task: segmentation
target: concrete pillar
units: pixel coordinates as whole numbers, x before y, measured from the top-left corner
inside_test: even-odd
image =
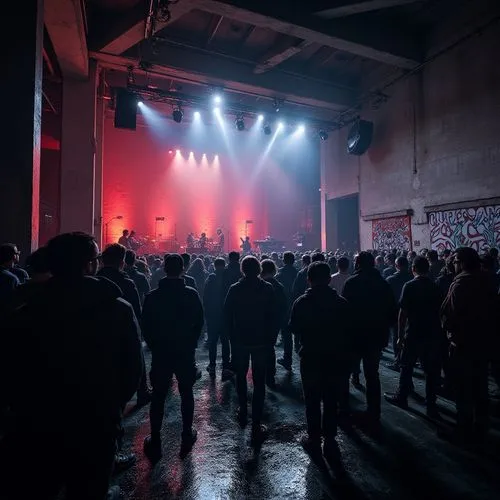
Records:
[[[96,142],[95,138],[96,124],[97,64],[93,61],[89,67],[89,79],[84,81],[66,78],[63,83],[62,124],[61,147],[61,232],[76,231],[83,231],[91,234],[95,234],[95,158]]]
[[[16,243],[25,256],[38,247],[39,217],[40,163],[41,135],[43,22],[43,0],[24,3],[20,11],[19,3],[15,2],[5,8],[2,14],[2,25],[5,32],[10,31],[16,25],[23,31],[11,37],[3,47],[8,57],[4,64],[1,82],[2,108],[5,124],[2,128],[1,140],[2,158],[0,164],[0,241]]]

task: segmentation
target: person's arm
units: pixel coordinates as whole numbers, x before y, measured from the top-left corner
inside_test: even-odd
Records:
[[[152,349],[153,341],[154,322],[153,313],[154,306],[153,305],[153,298],[151,295],[147,295],[145,299],[142,311],[141,320],[141,327],[142,335],[146,343],[150,349]]]
[[[204,323],[204,313],[202,303],[198,293],[192,293],[192,298],[191,313],[194,319],[193,331],[193,335],[194,347],[198,344],[199,338],[200,338]]]
[[[399,311],[398,320],[398,338],[397,342],[398,346],[401,346],[402,342],[403,342],[405,329],[407,320],[407,313],[404,309],[400,309]]]
[[[131,279],[128,283],[129,285],[130,290],[129,292],[130,302],[132,306],[134,312],[137,319],[140,320],[141,314],[141,302],[140,298],[139,293],[135,284]]]
[[[231,339],[233,335],[234,323],[233,319],[234,309],[234,295],[235,293],[233,287],[230,287],[224,302],[224,328],[227,339]]]
[[[140,330],[131,305],[120,299],[116,299],[120,302],[118,313],[121,325],[119,327],[120,336],[119,343],[120,354],[121,378],[122,384],[120,397],[122,405],[125,405],[131,398],[138,388],[141,378],[143,365],[142,348],[140,340]]]

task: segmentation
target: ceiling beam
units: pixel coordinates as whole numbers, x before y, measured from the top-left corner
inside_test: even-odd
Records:
[[[223,16],[217,16],[215,15],[212,20],[210,24],[209,31],[209,35],[205,45],[206,46],[208,47],[212,42],[217,33],[224,18]]]
[[[421,0],[342,0],[334,2],[335,6],[317,12],[313,15],[326,19],[331,19],[349,16],[393,7],[397,7],[413,3]]]
[[[335,20],[325,20],[308,14],[295,8],[283,9],[278,2],[271,2],[264,0],[192,0],[193,4],[199,9],[260,27],[265,28],[304,40],[328,46],[360,56],[402,68],[411,69],[417,66],[422,57],[422,49],[416,38],[403,28],[398,29],[394,24],[388,25],[384,24],[379,20],[375,23],[359,23],[353,18]]]
[[[44,22],[60,67],[63,76],[73,78],[84,79],[88,77],[88,52],[86,38],[85,19],[80,0],[44,0]]]
[[[135,8],[128,12],[126,16],[118,20],[115,26],[109,27],[106,32],[107,40],[103,43],[94,44],[95,49],[111,54],[120,55],[143,40],[145,36],[146,16],[142,3],[139,3]],[[155,26],[155,33],[160,31],[168,25],[173,23],[196,7],[195,0],[180,0],[176,3],[171,5],[169,8],[171,16],[169,22],[158,22]]]
[[[315,42],[305,41],[306,40],[300,42],[287,47],[279,50],[274,50],[272,54],[267,54],[258,65],[254,68],[254,73],[258,74],[262,74],[272,69],[278,65],[289,59],[314,43]]]
[[[211,54],[197,53],[181,47],[170,46],[159,49],[158,54],[148,53],[148,47],[143,47],[143,56],[152,64],[148,71],[151,75],[158,74],[180,81],[225,88],[240,93],[271,98],[280,98],[302,105],[339,111],[355,103],[356,91],[344,87],[336,86],[330,82],[322,81],[287,73],[279,73],[256,75],[253,71],[253,66],[236,61],[217,57]],[[91,53],[91,57],[95,58],[105,67],[125,71],[128,66],[138,67],[138,60],[101,53]]]

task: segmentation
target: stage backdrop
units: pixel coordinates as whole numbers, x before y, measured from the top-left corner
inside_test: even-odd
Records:
[[[481,252],[493,247],[500,248],[500,205],[490,206],[472,208],[464,208],[453,210],[434,212],[429,213],[429,222],[431,243],[431,247],[436,250],[441,251],[445,249],[454,249],[461,246],[469,246],[475,249],[476,251]]]
[[[411,224],[409,216],[399,216],[401,217],[396,217],[372,220],[372,231],[373,249],[380,250],[390,250],[394,249],[403,250],[411,250],[411,244],[412,240],[411,235]]]
[[[263,154],[271,138],[259,132],[226,130],[225,136],[214,126],[206,126],[196,133],[192,129],[192,124],[180,125],[167,122],[163,130],[140,126],[134,131],[115,129],[112,119],[107,118],[105,125],[103,186],[103,224],[109,223],[103,234],[105,243],[116,241],[124,228],[133,229],[141,236],[149,236],[161,240],[176,238],[184,247],[187,234],[193,231],[198,237],[202,231],[215,238],[216,229],[221,226],[226,236],[226,250],[238,249],[246,227],[252,240],[261,239],[268,235],[291,244],[293,234],[319,222],[319,212],[315,222],[310,221],[311,208],[316,203],[319,211],[319,148],[316,144],[304,146],[290,146],[290,151],[285,151],[284,143],[275,142],[276,152],[271,151],[263,162]],[[156,221],[156,217],[164,217],[165,221]],[[112,218],[122,216],[121,220]],[[318,150],[315,154],[312,147]]]

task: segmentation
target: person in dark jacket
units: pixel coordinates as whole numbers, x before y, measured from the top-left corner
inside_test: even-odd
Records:
[[[228,254],[228,264],[224,272],[224,286],[222,292],[223,296],[223,300],[225,300],[230,287],[234,284],[238,282],[242,277],[240,265],[240,256],[239,252],[233,251]]]
[[[222,372],[221,377],[223,381],[231,379],[234,375],[231,370],[229,341],[224,331],[224,319],[223,315],[224,299],[223,295],[224,279],[225,262],[223,258],[217,258],[214,263],[215,273],[209,275],[204,289],[203,300],[203,304],[207,328],[209,348],[209,363],[207,370],[211,377],[215,377],[216,371],[217,346],[220,338],[222,349]]]
[[[14,294],[14,291],[20,284],[19,278],[13,273],[13,269],[16,257],[17,247],[11,244],[2,244],[0,247],[0,313],[5,312],[12,307],[12,302]]]
[[[290,321],[290,327],[297,336],[300,346],[299,352],[302,383],[305,401],[308,436],[302,442],[305,449],[312,454],[320,453],[322,436],[324,438],[323,451],[326,458],[331,459],[339,453],[336,442],[338,405],[342,400],[347,389],[351,365],[350,358],[352,350],[350,345],[351,339],[349,333],[351,318],[347,301],[338,295],[336,291],[328,286],[330,279],[330,267],[325,263],[317,262],[310,265],[308,272],[308,279],[311,286],[293,305]],[[320,409],[323,402],[323,411]]]
[[[125,257],[126,251],[125,247],[118,243],[114,243],[107,246],[102,253],[101,258],[103,266],[97,274],[97,278],[104,278],[114,283],[121,290],[123,298],[131,304],[137,319],[140,320],[141,316],[141,307],[139,295],[135,284],[127,275],[123,270],[125,263]],[[144,359],[143,361],[143,373],[137,394],[137,406],[141,407],[147,405],[151,400],[151,393],[148,385]]]
[[[389,253],[386,258],[386,261],[387,267],[385,267],[382,273],[382,275],[386,280],[397,272],[397,268],[395,264],[396,259],[396,255],[393,253]]]
[[[150,285],[146,275],[139,271],[136,265],[136,253],[132,250],[127,250],[125,256],[125,266],[124,270],[130,279],[135,283],[139,295],[141,306],[144,302],[145,296],[150,290]]]
[[[389,284],[384,280],[376,268],[373,255],[367,252],[360,252],[356,259],[354,275],[346,281],[342,294],[351,307],[354,320],[354,336],[359,358],[363,361],[363,370],[366,382],[367,415],[374,424],[380,420],[381,402],[381,391],[379,375],[379,363],[382,349],[387,345],[390,327],[395,323],[397,316],[397,305]]]
[[[58,498],[59,491],[65,486],[66,498],[102,500],[119,497],[119,489],[113,488],[107,498],[109,480],[113,466],[117,435],[123,408],[137,389],[142,369],[141,349],[138,326],[132,307],[122,299],[120,289],[110,282],[105,283],[93,277],[97,271],[98,247],[93,237],[82,233],[68,233],[56,237],[47,244],[49,267],[53,277],[45,283],[43,292],[32,296],[13,316],[2,351],[0,383],[7,382],[3,391],[14,417],[14,424],[0,445],[0,463],[2,478],[0,498],[19,498],[20,488],[23,498]],[[43,450],[43,459],[30,469],[30,479],[26,482],[26,461],[31,449]],[[10,487],[15,492],[9,497]],[[17,352],[23,356],[11,356]]]
[[[171,254],[166,257],[164,262],[166,277],[159,282],[159,287],[146,295],[142,317],[142,329],[144,338],[152,353],[152,357],[150,377],[153,390],[150,412],[151,435],[146,438],[144,444],[145,455],[155,463],[162,455],[161,431],[165,402],[173,374],[176,378],[181,399],[182,429],[181,457],[185,456],[191,449],[197,438],[197,433],[193,426],[194,404],[193,387],[196,377],[195,352],[204,322],[202,303],[195,289],[187,287],[182,276],[184,265],[181,256],[177,254]]]
[[[185,282],[186,286],[187,286],[194,289],[198,291],[197,284],[196,280],[191,276],[187,274],[188,271],[190,267],[191,260],[191,256],[186,253],[182,253],[181,256],[183,260],[183,267],[184,265],[182,276]]]
[[[409,263],[406,257],[398,257],[395,262],[396,272],[388,277],[387,281],[391,288],[396,303],[399,303],[404,285],[413,279],[413,275],[409,270]],[[395,359],[393,363],[387,366],[390,368],[399,371],[399,352],[398,341],[397,324],[391,327],[393,350]]]
[[[276,266],[274,260],[267,259],[261,262],[261,266],[262,270],[260,278],[269,283],[273,286],[275,297],[275,301],[277,309],[276,316],[276,324],[275,337],[270,354],[267,372],[266,375],[266,382],[269,388],[275,388],[276,363],[275,346],[280,329],[282,330],[289,329],[288,324],[288,302],[284,287],[275,277],[276,275]]]
[[[298,272],[292,288],[292,301],[294,301],[303,294],[306,290],[308,285],[307,282],[307,273],[308,267],[311,262],[311,257],[308,253],[302,256],[302,269]]]
[[[417,359],[421,360],[426,377],[426,393],[427,415],[432,418],[439,418],[436,402],[436,397],[440,374],[440,354],[442,343],[442,331],[440,323],[440,316],[441,298],[439,288],[429,277],[429,262],[424,256],[417,256],[413,262],[412,268],[415,278],[404,285],[399,303],[400,307],[398,325],[398,341],[401,351],[400,362],[401,368],[400,373],[399,386],[396,393],[389,393],[383,394],[386,400],[405,409],[408,407],[408,397],[411,391],[413,372]]]
[[[498,349],[499,320],[498,315],[500,310],[499,297],[489,278],[480,269],[480,259],[476,251],[471,248],[462,247],[457,249],[453,256],[456,274],[441,309],[441,321],[450,341],[450,365],[453,375],[456,392],[457,426],[456,431],[451,437],[465,444],[476,442],[483,439],[488,429],[488,408],[489,404],[488,385],[488,362],[492,352]]]
[[[254,390],[252,400],[252,443],[257,444],[265,437],[266,429],[261,424],[261,420],[265,396],[266,371],[270,354],[276,334],[276,311],[274,290],[271,284],[267,283],[259,277],[261,270],[260,262],[253,256],[247,256],[242,260],[241,271],[244,277],[230,287],[224,306],[225,325],[231,344],[233,366],[236,371],[236,385],[239,402],[239,411],[238,416],[241,427],[245,427],[247,420],[247,383],[246,379],[250,361],[252,362],[252,375]]]

